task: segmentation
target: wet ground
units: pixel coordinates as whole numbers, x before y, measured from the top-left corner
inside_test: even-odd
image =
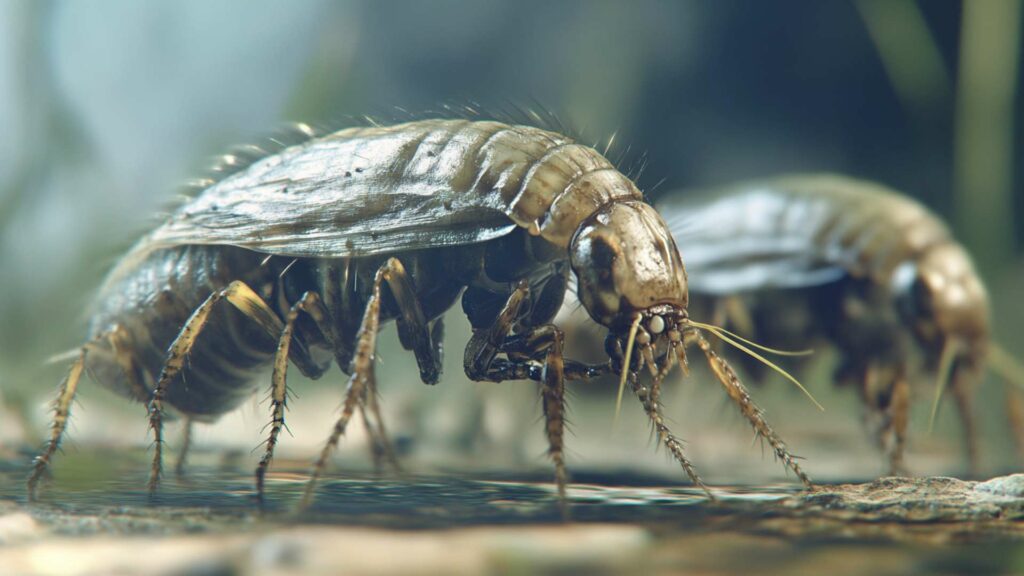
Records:
[[[167,479],[158,497],[151,502],[145,493],[144,452],[78,451],[63,465],[36,505],[26,505],[22,487],[28,459],[15,455],[0,464],[0,560],[4,574],[288,574],[297,573],[396,574],[735,573],[817,574],[1000,573],[1024,572],[1024,474],[981,483],[944,478],[911,479],[889,478],[866,484],[829,484],[806,493],[794,485],[716,486],[717,502],[709,502],[701,491],[675,485],[672,479],[576,470],[570,495],[572,522],[563,523],[546,475],[456,474],[380,476],[370,473],[334,474],[321,484],[314,507],[300,514],[293,512],[306,478],[305,461],[281,462],[269,479],[267,505],[261,511],[252,499],[250,470],[201,454],[186,480]]]

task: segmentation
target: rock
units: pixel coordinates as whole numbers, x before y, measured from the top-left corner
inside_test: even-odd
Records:
[[[936,522],[1004,520],[1024,518],[1024,474],[1016,474],[978,483],[943,477],[912,478],[892,477],[882,478],[871,483],[819,486],[809,492],[792,496],[784,505],[790,512],[800,515],[819,515],[875,522]]]
[[[1024,474],[1013,474],[1007,476],[997,477],[977,484],[974,489],[979,492],[1002,496],[1017,498],[1024,498]]]

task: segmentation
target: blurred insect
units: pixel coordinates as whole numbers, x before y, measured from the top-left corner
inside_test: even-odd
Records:
[[[857,386],[893,473],[902,472],[915,356],[922,358],[924,370],[937,374],[939,394],[948,384],[960,414],[968,460],[974,471],[978,463],[977,429],[972,402],[986,363],[1008,375],[1008,359],[991,342],[989,298],[970,258],[941,221],[918,202],[878,184],[830,175],[803,175],[743,183],[717,192],[669,194],[657,205],[684,251],[692,278],[690,285],[696,305],[711,298],[717,320],[736,331],[775,347],[804,347],[822,342],[834,344],[840,358],[835,374],[836,384]],[[1018,438],[1024,433],[1017,394],[1009,388],[1012,421]],[[756,375],[761,366],[749,366]]]
[[[461,119],[351,128],[319,136],[302,126],[309,139],[271,154],[253,149],[248,159],[228,154],[223,164],[233,169],[216,181],[202,182],[201,192],[135,245],[106,278],[93,313],[88,344],[82,346],[61,388],[50,438],[28,482],[32,496],[63,436],[73,396],[84,371],[119,394],[147,403],[156,445],[148,488],[155,491],[162,474],[163,422],[169,411],[194,421],[213,421],[254,393],[253,376],[272,365],[270,433],[256,472],[256,494],[262,499],[265,478],[286,415],[288,362],[313,379],[327,371],[331,357],[350,376],[341,414],[314,467],[303,501],[307,505],[330,457],[357,408],[379,446],[389,445],[376,402],[374,375],[375,346],[381,323],[395,319],[403,348],[414,352],[423,382],[436,384],[441,374],[442,315],[459,297],[474,331],[463,358],[466,373],[474,381],[534,380],[541,383],[547,438],[563,507],[567,478],[563,454],[564,382],[618,371],[631,384],[661,438],[696,485],[704,486],[661,417],[656,386],[676,361],[685,366],[684,343],[697,342],[728,393],[775,452],[805,484],[811,484],[729,367],[711,348],[687,313],[687,277],[677,248],[665,224],[634,184],[601,154],[558,133],[537,128]],[[594,319],[609,330],[609,360],[590,365],[563,359],[563,332],[550,322],[562,303],[571,270],[578,279],[578,296]],[[656,377],[654,385],[640,384],[638,372],[646,366]]]

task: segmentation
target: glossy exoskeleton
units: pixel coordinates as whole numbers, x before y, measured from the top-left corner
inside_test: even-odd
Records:
[[[919,202],[879,184],[832,175],[796,175],[739,184],[713,191],[668,193],[656,205],[685,251],[696,307],[712,301],[717,319],[739,333],[775,347],[795,349],[832,344],[839,357],[834,381],[858,388],[878,442],[887,455],[891,472],[902,472],[912,380],[923,374],[945,373],[962,422],[967,455],[973,469],[978,465],[977,427],[972,405],[975,391],[991,349],[989,298],[967,252],[952,236],[944,223]],[[750,369],[757,373],[762,367],[752,363]]]
[[[727,364],[715,353],[687,315],[687,279],[682,260],[666,225],[633,183],[598,152],[557,133],[537,128],[461,119],[351,128],[319,135],[310,131],[306,140],[269,154],[251,150],[253,158],[225,157],[226,175],[203,184],[202,190],[132,248],[105,280],[91,318],[90,333],[62,386],[50,439],[28,483],[32,495],[62,437],[72,399],[84,370],[116,392],[147,404],[156,442],[149,489],[156,489],[162,470],[162,429],[168,410],[191,421],[211,422],[254,394],[254,375],[272,366],[271,428],[255,477],[259,497],[284,421],[289,361],[310,378],[324,374],[332,358],[350,377],[340,416],[314,468],[304,501],[311,499],[314,485],[357,409],[377,424],[367,426],[381,447],[388,445],[373,393],[375,347],[381,323],[395,319],[402,346],[414,354],[424,383],[437,383],[441,373],[442,314],[459,299],[474,330],[463,361],[467,375],[477,381],[535,380],[541,383],[546,432],[562,504],[567,480],[563,454],[564,382],[617,371],[630,382],[662,440],[696,484],[703,485],[661,417],[656,390],[673,363],[685,363],[684,344],[697,342],[729,395],[783,461],[806,484],[808,480]],[[607,328],[610,356],[606,362],[588,365],[563,359],[563,332],[551,322],[562,302],[571,273],[578,279],[577,295],[594,321]],[[641,383],[639,371],[646,367],[656,376],[652,384]]]

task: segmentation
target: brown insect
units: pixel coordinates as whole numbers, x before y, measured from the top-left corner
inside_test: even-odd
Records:
[[[375,347],[381,324],[395,319],[402,346],[415,355],[423,382],[436,384],[441,372],[442,314],[459,299],[474,331],[463,360],[467,376],[476,381],[534,380],[541,383],[547,437],[563,506],[567,479],[563,451],[564,382],[619,371],[631,384],[661,438],[695,484],[705,487],[661,417],[657,386],[676,361],[685,366],[684,344],[694,342],[703,350],[722,385],[762,437],[806,485],[811,483],[768,424],[730,367],[713,350],[687,315],[687,276],[669,229],[634,184],[601,154],[558,133],[537,128],[471,120],[427,120],[391,126],[360,127],[319,135],[304,127],[309,139],[271,154],[254,149],[249,160],[225,156],[226,175],[203,184],[201,192],[135,245],[106,278],[92,315],[89,341],[81,348],[60,390],[50,439],[28,482],[31,497],[62,438],[74,393],[85,370],[107,388],[147,404],[156,446],[148,488],[155,490],[162,474],[163,422],[170,411],[190,421],[211,422],[254,394],[254,375],[272,365],[271,424],[265,452],[256,470],[256,494],[262,498],[266,473],[284,423],[289,361],[310,378],[323,375],[332,359],[350,376],[341,414],[316,462],[302,502],[308,503],[332,452],[358,409],[377,444],[390,454],[376,399],[374,376]],[[611,354],[606,362],[590,365],[563,359],[563,332],[550,322],[562,304],[570,274],[578,278],[577,295],[595,321],[608,329]],[[655,377],[652,384],[641,383],[638,372],[646,366]]]
[[[967,456],[973,470],[978,468],[977,427],[973,410],[974,391],[987,365],[1009,375],[1008,358],[992,343],[988,294],[968,255],[940,219],[915,200],[878,184],[831,175],[799,175],[744,183],[716,191],[668,194],[657,205],[684,251],[692,278],[690,289],[698,302],[712,300],[720,323],[770,346],[793,348],[832,344],[840,356],[835,382],[855,386],[874,421],[876,437],[893,473],[903,471],[911,386],[920,356],[924,371],[939,375],[939,392],[949,384],[962,422]],[[1016,438],[1024,435],[1017,393],[1007,389]]]

